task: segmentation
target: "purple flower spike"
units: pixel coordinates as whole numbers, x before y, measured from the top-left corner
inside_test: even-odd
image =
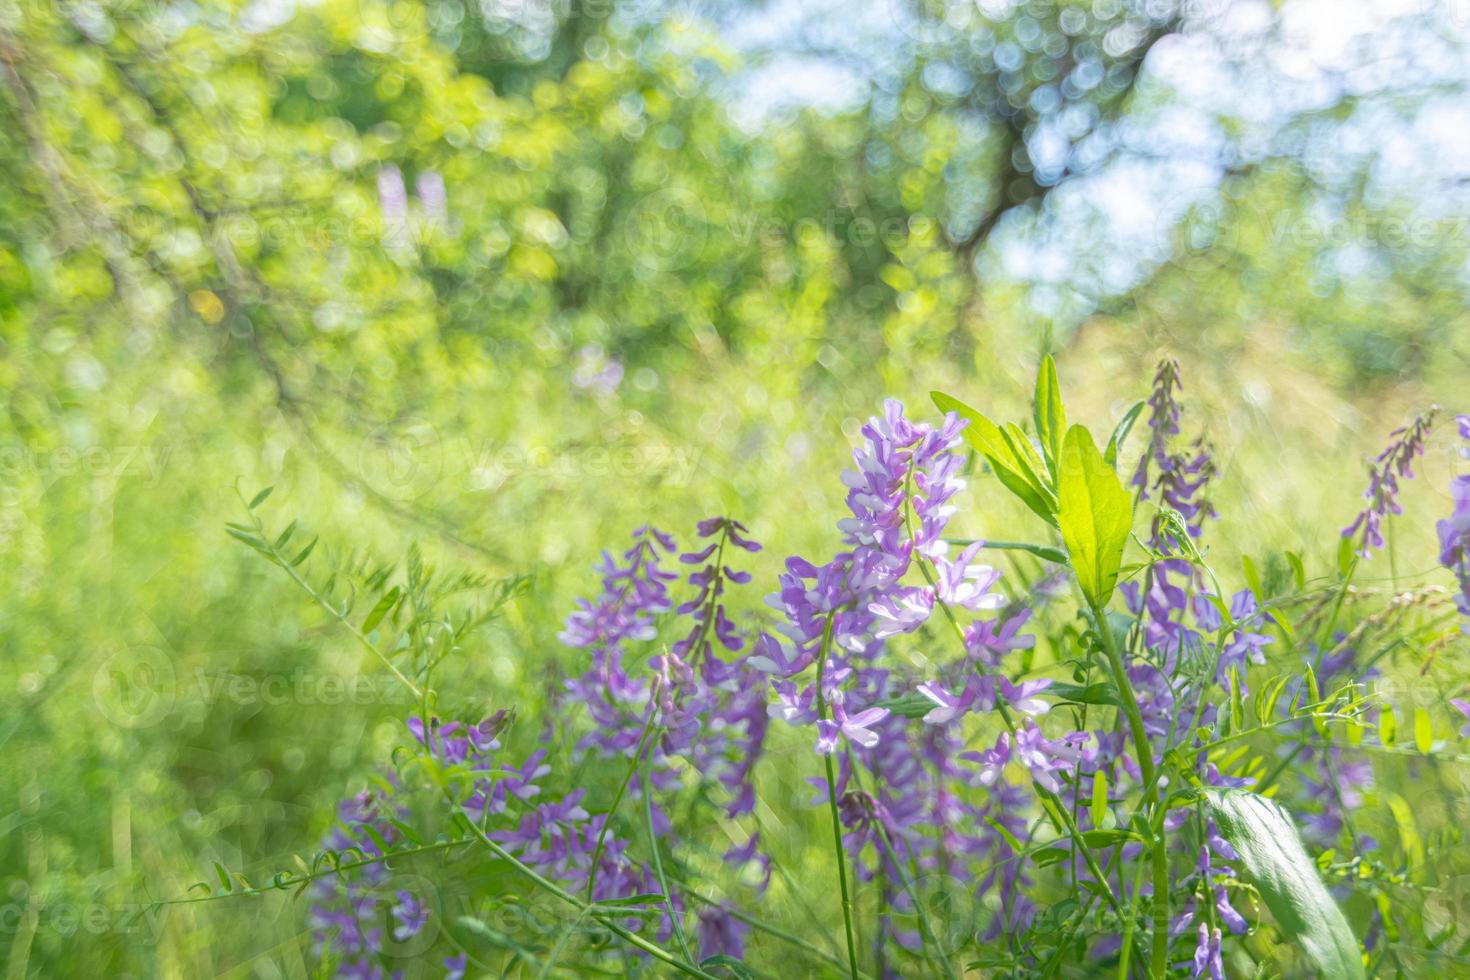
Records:
[[[1206,923],[1200,922],[1198,930],[1198,941],[1194,956],[1192,977],[1196,980],[1208,973],[1211,980],[1224,980],[1224,972],[1221,951],[1221,933],[1219,929],[1210,930]]]
[[[1382,548],[1385,542],[1380,528],[1384,517],[1403,513],[1398,500],[1401,478],[1413,479],[1412,460],[1423,453],[1437,410],[1432,408],[1408,425],[1391,432],[1389,445],[1375,457],[1370,467],[1370,482],[1362,497],[1369,503],[1341,533],[1344,538],[1359,538],[1357,553],[1361,558],[1369,558],[1374,550]]]

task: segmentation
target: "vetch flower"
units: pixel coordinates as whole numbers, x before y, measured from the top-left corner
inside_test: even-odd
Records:
[[[1225,980],[1221,950],[1222,935],[1218,928],[1212,930],[1202,921],[1198,929],[1198,939],[1193,961],[1192,977],[1196,980],[1208,973],[1211,980]]]
[[[960,758],[977,763],[979,767],[977,778],[981,784],[988,787],[996,784],[1011,759],[1011,735],[1007,732],[1003,732],[999,736],[994,746],[980,753],[966,753]]]
[[[1363,496],[1369,503],[1341,533],[1344,538],[1360,538],[1356,552],[1360,557],[1369,558],[1374,550],[1382,548],[1385,543],[1381,530],[1381,522],[1386,516],[1402,514],[1402,508],[1399,502],[1400,478],[1411,479],[1414,475],[1412,464],[1414,458],[1422,454],[1438,409],[1432,408],[1407,425],[1390,432],[1390,443],[1374,459],[1370,467],[1370,480]]]
[[[818,722],[818,737],[815,749],[819,755],[828,755],[837,749],[840,735],[865,748],[870,748],[878,743],[879,735],[869,729],[890,714],[887,708],[871,707],[849,716],[841,699],[836,699],[831,703],[832,718]]]

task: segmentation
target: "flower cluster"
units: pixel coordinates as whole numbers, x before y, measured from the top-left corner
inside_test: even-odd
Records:
[[[651,527],[639,528],[621,565],[605,555],[601,567],[603,591],[596,600],[581,600],[561,636],[565,644],[590,651],[593,660],[584,673],[568,681],[557,711],[569,719],[585,708],[595,726],[579,744],[574,759],[585,753],[619,761],[644,776],[628,786],[634,800],[653,794],[646,804],[657,832],[676,850],[673,822],[658,797],[677,793],[683,768],[725,789],[727,819],[747,815],[755,809],[754,769],[762,754],[768,721],[764,676],[748,666],[747,639],[731,620],[725,603],[728,587],[748,583],[751,575],[727,564],[730,551],[759,552],[743,524],[723,516],[700,521],[695,532],[706,543],[696,550],[680,553],[672,536]],[[746,927],[721,906],[700,909],[701,952],[739,956]],[[658,618],[684,623],[682,637],[649,658],[645,669],[630,671],[627,661],[631,645],[648,643],[659,635]],[[759,850],[758,834],[751,834],[746,844],[730,848],[724,856],[732,865],[758,864],[762,882],[769,881],[769,861]],[[675,608],[668,587],[680,577],[660,564],[674,555],[681,565],[693,566],[685,581],[693,594]]]
[[[598,595],[578,601],[559,637],[581,662],[558,686],[543,746],[518,760],[505,758],[503,713],[475,725],[422,717],[407,721],[415,752],[379,789],[346,802],[328,849],[379,858],[399,845],[407,809],[399,787],[432,785],[500,854],[587,904],[581,912],[610,922],[607,903],[640,895],[653,907],[627,918],[629,930],[678,944],[688,965],[741,962],[756,919],[684,882],[724,861],[729,875],[763,894],[775,870],[757,822],[757,772],[773,719],[790,725],[816,752],[815,805],[830,809],[851,975],[859,970],[848,873],[875,909],[873,976],[904,977],[921,956],[943,974],[951,953],[925,916],[924,894],[934,881],[962,882],[973,937],[1001,949],[1005,975],[1050,974],[1072,953],[1123,964],[1135,952],[1152,960],[1141,972],[1222,979],[1256,908],[1248,849],[1210,800],[1289,785],[1308,842],[1324,851],[1348,846],[1363,875],[1379,844],[1353,829],[1354,812],[1374,790],[1374,768],[1356,741],[1315,737],[1351,713],[1316,714],[1324,690],[1351,691],[1377,674],[1361,629],[1337,628],[1337,613],[1308,612],[1306,638],[1284,619],[1281,589],[1223,591],[1201,557],[1215,463],[1203,438],[1181,446],[1180,370],[1172,359],[1159,365],[1149,403],[1148,444],[1131,480],[1137,497],[1159,503],[1142,566],[1118,569],[1126,615],[1093,596],[1082,566],[1054,547],[1020,546],[1050,563],[1009,601],[981,542],[948,539],[969,433],[959,413],[932,425],[911,420],[894,400],[864,426],[848,470],[840,550],[823,563],[795,555],[784,562],[764,625],[740,621],[737,589],[753,579],[730,560],[762,550],[742,524],[723,516],[699,522],[689,551],[655,527],[639,527],[626,551],[601,556]],[[438,913],[427,895],[394,884],[383,864],[368,861],[356,877],[334,876],[316,882],[312,921],[317,941],[342,976],[381,977],[388,948],[428,934]],[[1429,433],[1433,412],[1402,429],[1374,463],[1368,507],[1347,530],[1365,551],[1382,544],[1380,528]],[[1017,426],[978,431],[999,432],[1055,504],[1051,522],[1071,550],[1064,469],[1038,400],[1038,446]],[[1470,476],[1457,476],[1454,514],[1438,523],[1441,563],[1457,576],[1459,609],[1470,619]],[[1257,723],[1280,739],[1275,762],[1220,747],[1254,731],[1245,715],[1250,683]],[[561,796],[546,793],[560,745],[573,771],[607,774]],[[1087,592],[1080,625],[1059,625],[1052,609],[1074,584]],[[1077,909],[1039,908],[1047,883],[1063,883]],[[1262,677],[1283,642],[1296,653],[1284,674]],[[1102,476],[1129,498],[1110,461],[1096,453]],[[437,962],[454,979],[468,961],[461,952]],[[673,957],[640,937],[634,956]],[[703,832],[717,827],[735,844],[712,848]],[[609,781],[618,785],[606,808],[591,805]],[[1460,435],[1470,445],[1470,416],[1459,416]]]
[[[1374,549],[1381,549],[1385,543],[1382,533],[1382,521],[1386,516],[1403,514],[1399,501],[1400,479],[1413,479],[1412,461],[1423,453],[1437,410],[1431,409],[1406,426],[1395,429],[1390,434],[1390,442],[1371,462],[1369,484],[1363,495],[1368,504],[1342,532],[1344,538],[1358,538],[1357,554],[1364,558],[1370,557]]]
[[[1437,527],[1440,549],[1440,563],[1455,574],[1460,589],[1456,599],[1458,609],[1467,618],[1461,629],[1470,635],[1470,474],[1459,474],[1452,479],[1450,490],[1455,507],[1450,517],[1439,521]],[[1457,415],[1458,434],[1462,442],[1460,454],[1470,460],[1470,414]]]

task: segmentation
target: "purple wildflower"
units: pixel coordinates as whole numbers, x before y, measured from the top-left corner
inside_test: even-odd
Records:
[[[1371,462],[1369,484],[1362,497],[1369,503],[1341,533],[1344,538],[1360,538],[1356,552],[1362,558],[1370,557],[1374,549],[1382,548],[1385,542],[1381,532],[1381,523],[1384,517],[1403,513],[1398,500],[1401,478],[1412,479],[1414,475],[1412,468],[1413,458],[1422,454],[1438,408],[1432,408],[1407,425],[1390,432],[1390,442]]]
[[[1462,474],[1453,478],[1450,489],[1454,505],[1453,515],[1438,522],[1437,527],[1440,546],[1440,563],[1454,573],[1459,584],[1459,592],[1456,598],[1457,609],[1468,619],[1462,626],[1463,631],[1470,635],[1470,474]],[[1465,444],[1460,451],[1462,456],[1470,458],[1470,415],[1457,415],[1458,432]]]
[[[1212,980],[1224,980],[1224,971],[1221,950],[1222,935],[1218,928],[1211,930],[1206,923],[1200,922],[1198,932],[1198,940],[1194,956],[1192,977],[1196,980],[1207,973]]]
[[[1459,732],[1460,737],[1465,738],[1470,738],[1470,701],[1459,699],[1451,699],[1451,703],[1461,714],[1465,716],[1465,724]]]

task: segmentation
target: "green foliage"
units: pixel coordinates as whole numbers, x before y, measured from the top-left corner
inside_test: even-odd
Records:
[[[1085,426],[1075,425],[1067,432],[1060,459],[1058,521],[1078,583],[1095,609],[1104,609],[1107,605],[1117,580],[1123,552],[1131,531],[1133,515],[1132,501],[1112,467],[1105,462]]]
[[[1315,866],[1303,847],[1290,817],[1279,804],[1255,794],[1243,792],[1213,792],[1207,795],[1209,814],[1217,821],[1221,834],[1239,854],[1242,869],[1272,913],[1284,936],[1300,947],[1312,972],[1331,980],[1350,980],[1365,977],[1359,946],[1339,908],[1322,883]]]
[[[1250,553],[1276,609],[1302,611],[1327,594],[1342,608],[1282,642],[1247,680],[1276,707],[1302,659],[1366,622],[1361,596],[1413,588],[1435,552],[1427,524],[1401,533],[1393,572],[1338,551],[1340,583],[1306,577],[1334,563],[1333,533],[1355,501],[1362,460],[1400,406],[1463,397],[1467,346],[1463,234],[1398,245],[1382,231],[1415,216],[1414,203],[1374,191],[1367,161],[1327,180],[1316,165],[1355,113],[1382,111],[1362,92],[1292,123],[1278,156],[1230,175],[1212,197],[1161,226],[1170,258],[1115,296],[1087,280],[1110,258],[1102,220],[1083,221],[1075,293],[1054,306],[1002,262],[1053,213],[1080,215],[1087,185],[1039,171],[1028,153],[1036,127],[1086,122],[1068,141],[1108,137],[1174,102],[1143,70],[1149,42],[1180,25],[1093,17],[1063,32],[1069,4],[1016,4],[1003,18],[916,5],[918,45],[892,50],[897,78],[851,111],[799,111],[760,128],[735,122],[730,99],[748,65],[706,24],[626,14],[618,5],[553,6],[545,23],[479,16],[483,5],[410,1],[10,3],[0,10],[0,577],[2,594],[0,881],[17,924],[0,941],[15,976],[307,975],[310,951],[289,898],[314,875],[361,858],[313,852],[338,800],[359,790],[393,751],[410,698],[389,667],[446,693],[440,711],[468,717],[514,705],[533,718],[564,667],[553,636],[599,547],[646,519],[679,526],[716,511],[748,515],[770,562],[823,540],[839,507],[820,478],[846,461],[845,432],[889,393],[916,404],[932,386],[966,393],[999,418],[1033,418],[1034,436],[966,412],[984,518],[965,528],[1025,583],[1060,568],[1058,440],[1066,427],[1048,357],[1032,405],[1022,389],[1042,351],[1067,371],[1072,414],[1111,436],[1102,458],[1130,459],[1132,376],[1166,345],[1197,367],[1200,415],[1232,450],[1215,567]],[[1443,763],[1445,720],[1425,755],[1417,702],[1399,699],[1362,724],[1425,768],[1416,779],[1381,771],[1381,783],[1413,799],[1423,842],[1464,821],[1463,788]],[[1402,676],[1455,696],[1465,678],[1432,608],[1404,608],[1400,627],[1366,629],[1387,683]],[[456,936],[540,964],[561,928],[511,934],[475,907]],[[1406,857],[1397,820],[1369,827],[1385,843],[1381,887],[1404,918],[1400,880],[1432,881]],[[1082,97],[1051,104],[1056,81],[1097,52],[1104,80]],[[198,881],[226,900],[159,908],[156,932],[122,913],[192,892]],[[801,820],[769,836],[790,867],[814,861]],[[1094,675],[1070,692],[1079,709],[1113,710],[1119,693]],[[1036,668],[1072,663],[1074,634],[1059,626],[1034,654]],[[430,862],[473,840],[449,831],[399,859]],[[58,909],[107,912],[101,933],[63,929]],[[1269,709],[1229,747],[1274,746]],[[776,884],[771,911],[801,916],[805,898]],[[779,944],[748,967],[778,976],[791,960]],[[1290,548],[1294,573],[1273,582],[1267,552]],[[407,192],[400,212],[378,190],[397,172]],[[962,92],[931,84],[956,66],[970,82]],[[992,54],[1011,41],[1025,65],[1007,70]],[[1347,229],[1341,248],[1298,232]],[[1330,259],[1344,251],[1366,256],[1349,275]],[[230,487],[267,487],[242,510]],[[1470,872],[1448,847],[1444,875]],[[1440,480],[1451,461],[1433,458],[1425,480]],[[806,798],[795,776],[771,792]],[[1416,487],[1419,514],[1443,502]],[[1370,909],[1347,908],[1361,935]]]

